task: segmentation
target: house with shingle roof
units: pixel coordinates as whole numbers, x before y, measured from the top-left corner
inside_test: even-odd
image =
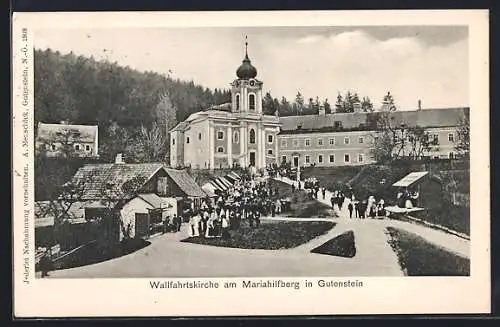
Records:
[[[94,125],[75,125],[64,122],[57,124],[52,124],[39,122],[36,131],[36,149],[43,152],[50,157],[68,156],[81,157],[98,157],[98,126]]]
[[[107,232],[112,239],[121,240],[126,237],[147,237],[153,232],[152,227],[161,226],[163,221],[169,216],[180,214],[185,202],[196,203],[202,198],[206,197],[206,193],[196,184],[194,180],[186,171],[166,168],[163,163],[124,163],[120,153],[114,163],[88,164],[81,166],[72,178],[71,182],[82,187],[80,200],[84,205],[84,217],[87,221],[91,221],[112,218],[110,212],[119,213],[120,220],[110,225]]]

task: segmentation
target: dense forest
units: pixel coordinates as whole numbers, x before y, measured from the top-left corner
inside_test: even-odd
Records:
[[[119,152],[123,152],[129,161],[164,161],[168,156],[168,130],[193,113],[220,104],[230,102],[231,94],[229,89],[218,89],[212,90],[190,81],[184,81],[150,71],[142,72],[107,61],[99,61],[91,57],[78,56],[72,53],[62,54],[47,48],[46,50],[35,50],[35,127],[38,122],[53,123],[64,121],[76,124],[93,124],[99,126],[100,153],[103,160],[111,160]],[[320,106],[324,106],[326,112],[353,112],[353,103],[360,102],[364,111],[373,111],[373,106],[367,97],[360,98],[355,92],[348,92],[343,96],[339,94],[334,104],[330,105],[327,99],[320,100],[317,96],[306,99],[299,91],[292,102],[284,97],[277,99],[267,92],[263,98],[263,107],[266,114],[275,114],[277,110],[281,116],[296,115],[317,114]]]

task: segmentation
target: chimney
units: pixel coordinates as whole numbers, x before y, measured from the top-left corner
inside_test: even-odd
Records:
[[[421,100],[419,98],[418,103],[418,110],[421,110],[422,108],[421,104]]]
[[[115,160],[115,164],[124,164],[125,162],[123,160],[123,155],[122,153],[118,153],[116,156]]]
[[[319,114],[320,116],[324,116],[326,115],[326,111],[324,105],[320,105],[319,108]]]
[[[362,112],[362,107],[360,102],[356,102],[353,104],[354,112],[357,113]]]

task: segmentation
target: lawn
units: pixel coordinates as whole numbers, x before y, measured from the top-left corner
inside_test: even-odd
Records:
[[[180,241],[185,242],[215,246],[224,247],[248,249],[260,249],[273,250],[294,248],[326,233],[336,225],[331,222],[304,222],[270,221],[262,220],[260,228],[251,228],[246,223],[242,224],[239,230],[234,231],[230,231],[230,239],[195,237],[191,237]]]
[[[330,240],[318,247],[310,251],[313,253],[323,254],[327,255],[344,257],[351,258],[355,256],[356,252],[355,239],[353,231],[348,231]]]
[[[310,218],[316,218],[333,217],[335,214],[331,207],[320,202],[310,198],[309,194],[304,190],[296,190],[292,193],[292,188],[290,184],[275,180],[270,180],[270,184],[273,190],[278,189],[278,195],[273,195],[271,200],[275,200],[278,198],[290,198],[291,201],[290,210],[283,214],[287,217]],[[320,191],[317,196],[321,196]]]
[[[467,207],[461,207],[443,203],[443,208],[430,209],[419,212],[415,212],[411,214],[411,216],[424,220],[431,223],[440,225],[448,228],[455,231],[469,235],[470,235],[470,209]]]
[[[470,260],[459,256],[428,242],[421,237],[403,230],[391,227],[387,227],[387,232],[390,236],[389,243],[397,255],[401,267],[407,276],[470,276]]]

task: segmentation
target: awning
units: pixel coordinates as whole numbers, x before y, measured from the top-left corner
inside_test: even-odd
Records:
[[[232,171],[227,174],[236,180],[240,180],[241,178],[238,174]]]
[[[392,186],[397,187],[408,187],[416,183],[422,179],[422,178],[428,174],[427,170],[424,172],[413,172],[409,174],[403,178],[392,185]]]
[[[215,187],[212,183],[208,182],[209,183],[205,183],[202,187],[203,191],[210,197],[214,197],[216,196],[215,192],[216,188]]]
[[[223,191],[227,188],[224,186],[219,182],[215,179],[211,180],[210,182],[216,189],[220,191]]]
[[[220,190],[224,191],[228,189],[229,188],[217,178],[211,181],[215,184],[214,185],[218,186]]]
[[[234,185],[231,182],[224,177],[219,177],[219,179],[223,184],[229,188],[230,188]]]

